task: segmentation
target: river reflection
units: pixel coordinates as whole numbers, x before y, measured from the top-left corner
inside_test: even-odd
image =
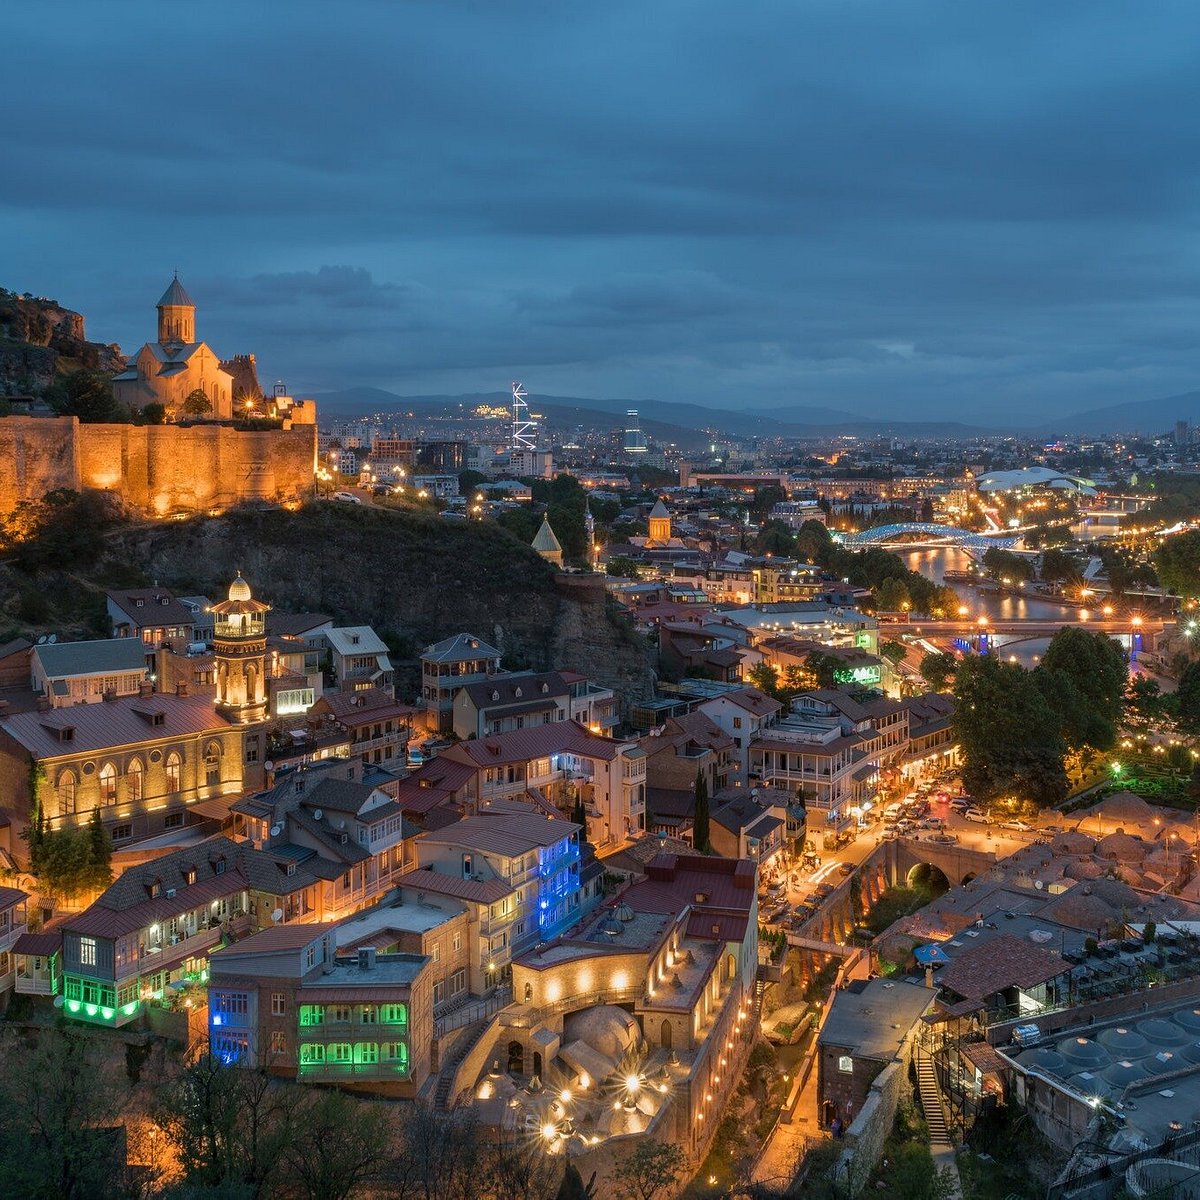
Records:
[[[1012,596],[981,593],[969,585],[953,582],[949,585],[960,594],[973,617],[982,616],[998,620],[1050,620],[1063,619],[1065,623],[1074,623],[1079,619],[1071,608],[1046,601]],[[942,583],[946,571],[968,571],[974,562],[965,550],[955,547],[943,547],[904,551],[895,551],[909,569],[916,571],[937,583]]]

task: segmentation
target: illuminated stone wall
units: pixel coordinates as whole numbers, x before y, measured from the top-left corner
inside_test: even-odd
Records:
[[[0,419],[0,512],[8,513],[23,500],[35,499],[56,488],[114,490],[135,511],[155,516],[220,509],[247,499],[287,504],[296,503],[312,492],[316,455],[316,425],[306,425],[284,430],[241,431],[215,423],[189,426],[80,425],[74,417],[47,418],[17,416]]]

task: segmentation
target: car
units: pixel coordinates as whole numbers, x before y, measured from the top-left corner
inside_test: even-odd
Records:
[[[359,505],[362,503],[361,498],[351,492],[343,491],[338,491],[333,494],[333,500],[338,502]]]
[[[1033,827],[1025,821],[1018,819],[1014,819],[1003,822],[1000,827],[1006,829],[1021,832],[1031,832]]]
[[[963,815],[969,821],[976,823],[989,824],[990,819],[987,814],[976,808],[968,808]]]
[[[847,876],[852,875],[856,868],[854,864],[848,863],[841,863],[838,869],[843,876]]]
[[[919,822],[919,828],[927,830],[940,831],[944,830],[945,826],[945,819],[937,817],[930,817]]]
[[[373,495],[378,496],[385,496],[392,493],[392,489],[390,485],[380,483],[374,485],[371,490]]]
[[[971,803],[967,798],[956,798],[949,802],[950,808],[959,813],[964,813],[973,807]]]

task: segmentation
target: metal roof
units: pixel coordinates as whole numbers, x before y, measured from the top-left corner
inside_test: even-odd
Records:
[[[32,655],[40,662],[43,673],[50,679],[81,675],[145,671],[145,647],[139,638],[112,638],[76,642],[44,643],[33,646]]]

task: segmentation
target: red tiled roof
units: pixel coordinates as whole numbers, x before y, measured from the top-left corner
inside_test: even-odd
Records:
[[[616,758],[623,743],[594,734],[577,721],[563,721],[462,742],[445,751],[440,757],[454,761],[469,761],[482,767],[526,761],[554,753],[564,752],[610,761]]]
[[[713,913],[695,910],[689,917],[686,931],[688,936],[703,939],[731,942],[740,942],[744,940],[748,927],[749,917],[723,913]]]
[[[390,718],[408,718],[417,711],[413,707],[399,702],[386,690],[374,687],[351,693],[332,692],[323,694],[314,706],[317,711],[328,711],[342,724],[348,727],[372,723]]]
[[[704,703],[709,703],[715,700],[726,700],[760,717],[778,712],[783,707],[781,703],[775,700],[756,688],[747,687],[711,698]]]
[[[504,881],[497,879],[480,881],[444,874],[428,868],[419,868],[404,875],[395,881],[398,886],[418,889],[474,902],[489,904],[511,893],[513,889]]]
[[[248,954],[267,953],[286,950],[300,949],[317,938],[325,931],[334,927],[335,922],[305,924],[285,924],[264,929],[216,952],[223,959]]]
[[[477,816],[465,818],[436,835],[430,834],[426,840],[466,847],[484,853],[493,853],[507,857],[521,856],[536,849],[555,845],[571,837],[581,826],[561,818],[552,818],[525,806],[511,806],[520,811],[496,811],[490,808],[481,808]]]
[[[955,955],[938,976],[938,981],[944,988],[969,1000],[983,1000],[997,992],[1012,986],[1029,988],[1049,980],[1069,969],[1068,964],[1057,952],[1030,944],[1011,934],[1003,934]]]
[[[748,914],[755,900],[756,867],[752,861],[717,858],[697,855],[659,854],[646,865],[647,878],[630,886],[613,902],[625,901],[636,911],[654,913],[679,913],[688,904],[702,910],[719,909]]]

